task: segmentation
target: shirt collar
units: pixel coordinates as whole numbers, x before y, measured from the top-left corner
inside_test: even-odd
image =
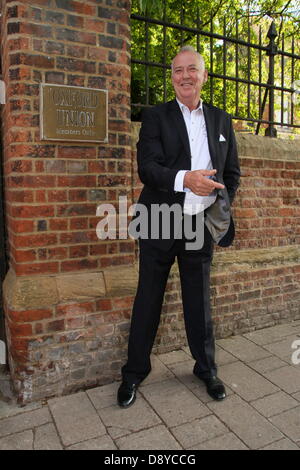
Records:
[[[182,112],[186,109],[189,111],[190,111],[188,107],[179,101],[179,100],[176,96],[176,100]],[[198,107],[193,111],[197,111],[199,110],[203,111],[203,102],[201,98],[200,98]]]

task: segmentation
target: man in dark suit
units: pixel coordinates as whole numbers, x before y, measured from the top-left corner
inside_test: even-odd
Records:
[[[214,242],[222,246],[230,246],[234,237],[234,226],[229,210],[239,183],[240,173],[235,139],[230,116],[225,112],[213,106],[204,104],[200,98],[200,92],[208,76],[203,59],[192,47],[186,46],[179,51],[172,63],[172,82],[177,97],[173,101],[145,110],[138,145],[138,172],[144,186],[138,202],[148,209],[147,236],[140,240],[140,263],[138,287],[133,309],[128,348],[128,359],[122,370],[123,379],[118,391],[118,402],[121,407],[127,407],[134,403],[138,386],[151,370],[150,356],[159,323],[164,292],[171,267],[177,257],[180,275],[184,316],[188,343],[195,362],[193,373],[206,384],[207,391],[216,401],[226,398],[225,387],[217,375],[213,329],[210,311],[210,293],[209,278]],[[160,228],[155,237],[151,236],[151,228],[154,223],[151,219],[151,209],[155,205],[169,207],[180,206],[182,216],[172,218],[170,235],[165,238]],[[202,247],[188,249],[186,233],[179,237],[181,226],[188,219],[196,234],[201,228],[204,234]]]

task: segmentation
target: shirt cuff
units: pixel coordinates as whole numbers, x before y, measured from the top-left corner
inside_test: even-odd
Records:
[[[186,190],[183,186],[184,177],[186,173],[189,170],[179,170],[177,174],[176,175],[174,185],[174,191],[177,192],[182,192],[186,191]]]

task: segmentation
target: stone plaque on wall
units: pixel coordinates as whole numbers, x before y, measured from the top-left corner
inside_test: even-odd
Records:
[[[50,140],[88,142],[107,142],[107,117],[108,113],[107,108],[107,90],[102,90],[89,88],[50,84],[40,84],[40,91],[41,107],[40,124],[41,140]]]

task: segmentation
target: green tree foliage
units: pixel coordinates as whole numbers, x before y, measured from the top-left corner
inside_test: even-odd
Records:
[[[266,46],[268,42],[267,33],[271,22],[275,20],[278,35],[276,39],[278,48],[291,51],[293,34],[296,39],[294,43],[294,51],[299,54],[300,10],[300,0],[132,0],[132,13],[149,17],[155,20],[165,20],[176,25],[182,25],[192,30],[182,30],[157,24],[147,24],[142,21],[132,19],[132,59],[140,60],[162,65],[162,67],[132,64],[132,102],[144,105],[160,103],[173,98],[174,94],[170,78],[170,62],[182,45],[193,45],[203,56],[211,76],[203,92],[204,100],[221,107],[234,115],[242,116],[250,120],[259,118],[259,103],[263,98],[265,88],[217,78],[220,74],[232,77],[266,83],[268,79],[268,57],[257,49],[201,34],[197,34],[196,29],[246,41]],[[278,54],[275,65],[275,84],[279,86],[292,87],[292,60],[284,57],[284,63]],[[285,109],[291,111],[291,95],[284,94],[283,104]],[[133,119],[139,119],[141,108],[133,107]],[[275,97],[276,107],[280,108],[282,100],[281,91]],[[294,67],[294,81],[299,77],[299,60]],[[284,64],[284,77],[281,72]],[[147,93],[146,83],[150,84]],[[259,66],[261,62],[261,71],[259,76]]]

